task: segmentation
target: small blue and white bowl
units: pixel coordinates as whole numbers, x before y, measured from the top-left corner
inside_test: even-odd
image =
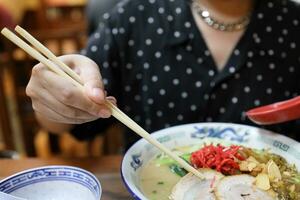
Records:
[[[219,142],[233,144],[238,144],[258,149],[270,149],[272,152],[282,156],[290,163],[294,163],[300,171],[300,143],[281,135],[265,130],[254,127],[243,125],[227,123],[197,123],[193,124],[189,124],[177,126],[161,130],[154,133],[151,135],[167,147],[171,149],[175,147],[214,142]],[[158,149],[150,144],[145,139],[141,139],[132,146],[126,153],[123,159],[121,167],[121,172],[122,178],[128,190],[135,199],[147,200],[141,189],[139,179],[139,174],[142,167],[152,158],[159,153]]]
[[[76,167],[64,166],[46,166],[23,171],[18,173],[0,181],[0,191],[14,196],[30,200],[74,200],[78,199],[83,200],[100,200],[101,195],[102,191],[101,186],[97,178],[91,173],[85,170]]]

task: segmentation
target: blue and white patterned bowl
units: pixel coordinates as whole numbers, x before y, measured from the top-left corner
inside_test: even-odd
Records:
[[[300,143],[281,135],[273,133],[269,131],[249,126],[236,124],[224,123],[196,123],[194,124],[189,124],[172,127],[158,131],[152,134],[152,136],[169,148],[173,148],[177,146],[185,146],[211,142],[226,141],[230,143],[240,144],[246,146],[259,149],[269,149],[273,152],[282,156],[290,163],[294,163],[300,171]],[[154,156],[159,153],[158,149],[150,144],[146,140],[141,139],[132,146],[126,153],[123,159],[121,167],[121,174],[124,182],[128,190],[135,199],[140,199],[144,200],[147,199],[142,193],[139,182],[139,177],[140,169]]]
[[[101,195],[102,191],[101,186],[98,180],[94,175],[89,172],[79,168],[67,166],[44,166],[46,167],[35,168],[20,172],[5,179],[0,181],[0,191],[18,197],[24,198],[30,200],[74,200],[78,199],[83,200],[100,200]]]

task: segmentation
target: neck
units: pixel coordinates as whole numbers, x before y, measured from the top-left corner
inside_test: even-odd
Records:
[[[211,12],[213,16],[217,17],[221,19],[224,18],[230,20],[234,20],[236,19],[244,16],[251,12],[254,2],[254,0],[196,0],[201,6]]]

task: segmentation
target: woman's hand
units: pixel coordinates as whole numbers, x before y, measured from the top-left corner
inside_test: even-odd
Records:
[[[84,92],[74,85],[69,81],[53,72],[41,63],[33,67],[31,77],[26,89],[26,93],[32,100],[32,106],[37,115],[54,122],[66,124],[78,124],[95,120],[100,117],[103,118],[107,118],[111,116],[111,111],[104,104],[106,97],[106,93],[104,89],[102,79],[97,64],[88,58],[80,55],[68,55],[59,57],[62,61],[72,68],[81,78],[84,84]],[[107,97],[107,99],[115,103],[115,99],[112,97]]]

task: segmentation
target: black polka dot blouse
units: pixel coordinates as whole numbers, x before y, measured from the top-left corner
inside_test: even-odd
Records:
[[[230,122],[257,126],[245,117],[245,111],[252,108],[291,98],[300,94],[300,6],[292,1],[282,0],[257,0],[250,24],[233,51],[223,71],[218,71],[210,52],[192,16],[189,0],[130,0],[121,2],[110,12],[103,15],[105,22],[99,24],[99,28],[91,37],[87,47],[82,53],[92,59],[99,65],[107,93],[116,97],[120,108],[149,132],[168,127],[181,124],[199,122]],[[114,120],[99,120],[75,126],[72,132],[75,136],[82,139],[90,138],[107,128]],[[300,122],[296,120],[286,123],[262,127],[300,140]],[[125,134],[126,148],[139,139],[137,135],[128,130]]]

